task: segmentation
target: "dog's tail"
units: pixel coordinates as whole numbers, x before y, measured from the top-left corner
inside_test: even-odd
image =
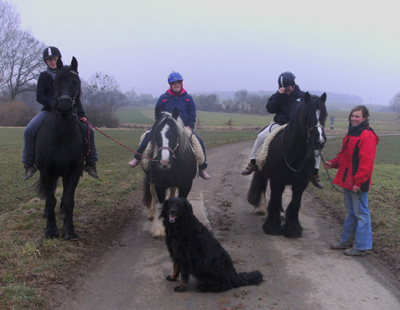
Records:
[[[263,280],[263,275],[258,271],[253,271],[251,272],[239,272],[238,274],[239,282],[239,286],[245,286],[256,285],[260,284]]]

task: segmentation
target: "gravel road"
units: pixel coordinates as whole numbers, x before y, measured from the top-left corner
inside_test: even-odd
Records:
[[[67,294],[68,298],[58,309],[80,310],[175,309],[286,309],[300,310],[335,309],[400,309],[400,292],[390,281],[390,275],[377,264],[371,255],[360,257],[347,257],[340,251],[331,250],[328,245],[340,234],[340,227],[321,212],[317,203],[307,191],[303,197],[300,218],[303,228],[303,237],[295,240],[279,236],[265,235],[261,227],[265,216],[255,216],[246,200],[246,194],[251,178],[239,174],[246,165],[252,142],[242,142],[211,149],[208,155],[211,180],[196,179],[189,198],[199,219],[208,226],[231,256],[238,271],[260,270],[264,276],[264,282],[258,286],[244,287],[221,293],[199,293],[195,291],[195,279],[191,279],[186,293],[174,293],[173,288],[178,284],[164,280],[172,270],[172,265],[163,239],[153,239],[149,231],[150,225],[145,212],[127,228],[121,238],[112,249],[98,261],[97,266],[78,280],[74,289]],[[284,195],[284,207],[288,202],[291,192],[287,190]]]

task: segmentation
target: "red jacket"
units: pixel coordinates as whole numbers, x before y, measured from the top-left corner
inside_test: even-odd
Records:
[[[356,127],[352,127],[344,138],[342,145],[342,150],[338,153],[337,157],[331,160],[332,168],[339,168],[338,172],[335,177],[333,183],[338,185],[345,189],[352,190],[354,185],[361,188],[361,192],[368,192],[370,188],[376,150],[379,139],[371,127],[369,127],[368,122],[366,121]]]

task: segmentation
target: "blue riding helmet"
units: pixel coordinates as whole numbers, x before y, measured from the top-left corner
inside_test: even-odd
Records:
[[[170,84],[177,81],[183,81],[183,78],[181,74],[177,72],[172,71],[169,75],[168,78],[168,83]]]

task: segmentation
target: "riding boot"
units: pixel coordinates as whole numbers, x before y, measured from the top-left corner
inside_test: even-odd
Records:
[[[37,168],[32,164],[24,164],[25,171],[24,180],[24,181],[30,179],[37,170]]]
[[[85,171],[92,177],[96,179],[100,178],[99,177],[97,173],[96,164],[94,161],[93,163],[89,164],[90,163],[86,163],[84,167],[84,171]]]
[[[208,180],[212,177],[205,171],[207,170],[203,169],[199,171],[199,176],[202,178],[206,180]]]
[[[323,189],[323,186],[321,182],[320,181],[319,175],[312,175],[310,179],[310,180],[314,186],[318,188],[319,189]]]

